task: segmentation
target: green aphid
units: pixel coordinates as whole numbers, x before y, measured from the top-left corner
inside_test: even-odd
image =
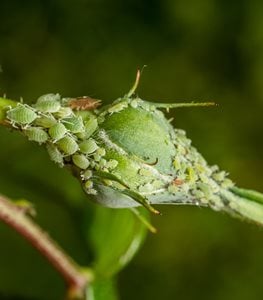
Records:
[[[128,107],[128,103],[127,101],[123,101],[121,102],[120,102],[111,106],[112,107],[108,108],[108,113],[112,114],[115,113],[120,112],[124,109]]]
[[[89,154],[93,153],[99,148],[95,141],[96,140],[90,139],[84,141],[79,144],[80,151],[85,154]]]
[[[84,171],[83,171],[80,176],[81,176],[82,181],[83,180],[87,180],[91,178],[93,173],[92,172],[92,171],[88,169]]]
[[[85,169],[84,170],[88,168],[90,163],[89,160],[84,156],[86,155],[80,154],[74,154],[72,158],[74,164],[81,169]]]
[[[57,123],[51,127],[50,127],[48,132],[51,138],[55,141],[57,141],[61,139],[66,135],[67,131],[66,127],[61,123],[57,122],[59,123]]]
[[[93,186],[93,182],[91,180],[87,180],[84,185],[86,189],[91,189]]]
[[[72,115],[73,113],[71,108],[69,107],[60,107],[60,109],[55,113],[54,114],[55,117],[59,119],[67,118],[68,117]]]
[[[205,183],[199,182],[198,184],[197,182],[197,187],[203,192],[206,198],[212,197],[211,196],[213,193],[209,185]]]
[[[95,153],[102,157],[103,156],[105,156],[106,152],[104,148],[99,148],[95,151],[97,152]]]
[[[101,160],[101,156],[96,153],[93,155],[93,159],[97,162],[99,162]]]
[[[43,116],[39,118],[38,118],[34,121],[34,125],[41,126],[39,127],[49,128],[56,124],[57,122],[57,120],[52,116]]]
[[[167,187],[169,188],[167,188],[169,193],[174,194],[178,193],[179,189],[179,186],[172,184]]]
[[[177,156],[175,159],[174,157],[173,163],[173,167],[174,167],[176,171],[179,170],[180,170],[181,164],[180,160]]]
[[[78,151],[79,147],[77,143],[73,138],[69,136],[65,136],[65,137],[61,139],[56,143],[59,149],[66,155],[71,155]]]
[[[142,176],[148,177],[152,177],[153,175],[151,171],[148,169],[142,168],[140,169],[139,170],[139,174]]]
[[[31,124],[34,120],[36,120],[38,116],[37,115],[32,108],[31,108],[27,105],[26,105],[19,103],[18,103],[16,107],[11,109],[7,111],[6,116],[9,121],[10,121],[12,125],[17,125],[15,124],[22,126]]]
[[[99,161],[99,165],[101,168],[106,167],[107,163],[108,162],[104,159],[100,159]]]
[[[65,117],[62,121],[67,129],[72,133],[77,133],[84,132],[85,129],[82,118],[79,116],[75,116],[74,114],[74,116],[66,118]]]
[[[36,101],[35,108],[39,111],[45,113],[53,113],[58,112],[61,106],[60,101],[60,95],[58,94],[47,94],[38,98],[37,103]]]
[[[56,163],[60,165],[60,167],[63,167],[64,163],[63,157],[65,157],[62,154],[54,144],[48,143],[46,146],[47,150],[51,160]]]
[[[224,171],[218,171],[220,172],[213,173],[212,177],[218,182],[222,182],[226,177],[226,172]]]
[[[234,183],[233,185],[233,181],[228,178],[225,178],[221,185],[223,188],[227,189],[233,187]]]
[[[118,161],[113,159],[111,159],[108,161],[107,162],[105,167],[110,170],[112,170],[116,168],[118,164]]]
[[[98,194],[96,193],[98,192],[94,189],[93,188],[93,182],[91,180],[87,180],[84,185],[84,188],[87,194],[94,195]]]
[[[154,180],[151,182],[153,189],[158,189],[163,188],[164,184],[161,180]]]
[[[148,182],[149,183],[143,184],[145,185],[140,185],[138,189],[139,192],[142,193],[148,193],[152,191],[153,189],[153,188],[152,184]]]
[[[37,99],[36,103],[44,101],[60,101],[61,98],[59,94],[47,93],[49,94],[45,94],[41,96]]]
[[[87,121],[84,121],[84,131],[80,133],[77,133],[78,138],[83,140],[86,139],[87,139],[92,136],[98,127],[98,122],[96,118],[92,118]]]
[[[133,99],[130,103],[131,107],[136,108],[139,106],[139,102],[138,99]]]
[[[96,118],[92,119],[91,119],[85,123],[85,134],[86,138],[88,138],[95,132],[98,127],[98,122]]]
[[[192,193],[196,198],[201,199],[205,197],[205,195],[203,191],[199,189],[194,189],[192,192]]]
[[[45,143],[48,139],[49,137],[45,130],[41,128],[37,127],[29,127],[23,131],[30,141],[34,141],[39,143],[40,144]]]
[[[191,182],[192,183],[193,183],[197,180],[198,176],[196,175],[195,171],[192,167],[188,167],[186,171],[187,171],[188,175],[187,176],[187,180]]]

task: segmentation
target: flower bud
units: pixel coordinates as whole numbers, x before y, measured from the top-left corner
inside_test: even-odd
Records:
[[[203,157],[193,146],[183,130],[173,128],[160,108],[166,109],[187,106],[207,106],[213,103],[188,103],[168,104],[147,102],[132,96],[136,85],[131,90],[125,97],[116,100],[111,104],[97,109],[97,105],[89,105],[96,102],[87,97],[74,99],[74,106],[68,98],[60,99],[59,95],[50,94],[40,97],[33,107],[20,103],[15,107],[9,107],[6,112],[6,119],[14,128],[23,132],[29,139],[46,145],[50,158],[61,166],[67,165],[79,179],[84,190],[94,201],[108,207],[117,208],[134,207],[142,205],[154,213],[160,213],[151,205],[158,204],[187,204],[209,206],[216,210],[223,210],[235,215],[263,224],[263,206],[258,202],[263,202],[262,194],[236,188],[225,172],[219,170],[218,166],[209,166]]]

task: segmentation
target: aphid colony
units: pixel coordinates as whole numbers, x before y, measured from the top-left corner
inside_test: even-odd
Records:
[[[147,198],[152,203],[185,203],[209,206],[219,210],[223,204],[221,196],[221,190],[233,187],[233,182],[227,178],[227,173],[219,170],[218,166],[209,166],[203,157],[191,144],[191,140],[186,137],[185,131],[173,128],[164,115],[158,108],[159,106],[168,109],[173,106],[170,104],[161,104],[144,101],[138,98],[124,98],[117,101],[110,107],[100,113],[100,118],[104,118],[109,125],[106,129],[108,130],[108,135],[100,133],[100,137],[109,148],[115,147],[115,151],[127,158],[127,164],[133,165],[139,175],[134,180],[130,180],[129,186],[135,191]],[[119,123],[123,117],[126,124],[140,135],[140,143],[144,145],[148,145],[150,157],[153,147],[157,157],[151,157],[151,163],[140,161],[133,155],[132,159],[128,162],[128,157],[132,157],[126,152],[131,152],[135,155],[135,147],[129,146],[125,139],[125,132],[129,134],[130,129],[124,130],[128,126],[123,125],[120,131],[118,140],[123,145],[120,149],[111,143],[114,137],[112,124]],[[162,130],[159,134],[163,136],[163,142],[159,145],[153,134],[158,135],[157,131],[152,131],[156,123]],[[133,114],[128,112],[133,112],[136,116],[138,125],[132,119]],[[165,167],[162,167],[162,160],[167,160],[168,162]],[[147,133],[145,135],[139,133],[140,130]],[[179,106],[185,104],[174,104]],[[133,143],[136,144],[136,137]],[[114,123],[109,121],[114,119]],[[103,122],[101,127],[105,127]],[[151,139],[156,142],[151,143]],[[162,158],[163,152],[165,157]]]
[[[159,213],[149,203],[185,203],[209,205],[217,209],[222,205],[220,194],[221,190],[232,186],[232,182],[226,178],[226,173],[219,171],[217,167],[209,167],[204,159],[191,144],[190,140],[186,138],[184,131],[173,128],[158,107],[169,108],[175,106],[147,102],[135,97],[127,96],[117,100],[110,105],[97,110],[101,101],[85,97],[73,99],[67,98],[62,98],[57,94],[48,94],[42,96],[31,106],[19,102],[16,107],[7,109],[6,117],[12,126],[22,131],[29,140],[45,145],[52,161],[62,166],[69,165],[76,171],[85,191],[97,197],[97,201],[107,206],[116,207],[143,205],[154,213]],[[127,204],[127,198],[135,200]],[[114,192],[111,199],[110,190]],[[125,198],[122,203],[121,196]],[[108,195],[103,195],[104,191]]]
[[[39,97],[34,105],[30,106],[26,104],[18,103],[15,108],[9,108],[6,113],[6,117],[12,126],[21,130],[27,137],[30,141],[34,141],[40,144],[45,144],[51,160],[58,164],[62,167],[66,164],[72,164],[77,168],[81,170],[80,175],[86,188],[86,193],[97,193],[93,188],[93,183],[89,180],[92,176],[92,170],[82,171],[90,168],[96,170],[100,170],[107,171],[113,168],[117,165],[117,161],[101,159],[105,154],[105,150],[97,145],[96,141],[91,137],[98,128],[98,122],[94,115],[88,112],[84,112],[85,118],[80,115],[76,115],[71,107],[74,100],[74,109],[79,110],[87,109],[87,102],[85,107],[84,98],[81,99],[81,108],[77,107],[77,99],[61,99],[60,94],[49,94]],[[91,102],[90,97],[87,101]],[[95,107],[98,106],[97,100]],[[93,106],[90,103],[89,108]]]

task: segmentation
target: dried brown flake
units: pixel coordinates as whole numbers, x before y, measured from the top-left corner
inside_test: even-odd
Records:
[[[183,180],[176,178],[175,178],[172,183],[174,184],[172,185],[177,185],[178,186],[183,184],[185,182]]]
[[[93,110],[97,108],[97,107],[101,105],[101,100],[90,98],[92,97],[87,96],[83,96],[81,97],[74,98],[70,100],[69,99],[68,105],[72,110],[76,110],[78,111],[83,110],[81,111],[88,110]]]

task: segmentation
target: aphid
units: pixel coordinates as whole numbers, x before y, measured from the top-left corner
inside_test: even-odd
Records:
[[[179,157],[176,157],[173,161],[173,166],[175,169],[176,170],[180,170],[181,166],[181,163]]]
[[[72,110],[78,110],[76,111],[83,110],[93,110],[97,108],[97,107],[101,105],[101,100],[90,98],[92,97],[86,96],[82,96],[84,97],[80,97],[72,99],[69,100],[68,105]]]
[[[90,179],[92,176],[92,171],[90,170],[86,170],[82,173],[81,174],[81,178],[84,180]]]
[[[93,118],[95,119],[91,119],[85,123],[85,134],[86,138],[88,138],[95,132],[98,127],[98,123],[97,119]]]
[[[84,156],[86,155],[80,154],[74,154],[72,158],[73,161],[75,165],[81,169],[87,169],[90,163],[88,159]]]
[[[140,168],[142,169],[139,169],[139,173],[141,176],[150,177],[152,176],[152,172],[149,170],[144,168]]]
[[[64,137],[67,132],[67,130],[65,126],[61,123],[56,123],[56,124],[51,127],[50,127],[48,132],[50,136],[53,140],[57,141]]]
[[[93,182],[91,180],[87,180],[84,185],[85,190],[87,194],[91,194],[96,195],[97,193],[98,192],[94,189],[93,188]]]
[[[104,148],[99,148],[95,151],[97,152],[95,153],[102,157],[103,156],[105,156],[106,152]]]
[[[61,107],[61,105],[59,101],[60,99],[60,95],[58,94],[47,94],[38,98],[38,99],[35,105],[35,108],[41,112],[46,113],[54,113],[59,111]]]
[[[58,148],[66,155],[71,155],[78,151],[79,147],[75,140],[72,137],[68,136],[63,137],[65,138],[60,139],[57,143]]]
[[[173,184],[172,184],[168,186],[168,192],[172,194],[174,194],[178,193],[179,189],[178,186],[177,186]]]
[[[87,139],[95,132],[98,127],[98,122],[96,118],[93,118],[83,123],[86,125],[84,125],[85,131],[82,132],[77,134],[77,137],[82,140]]]
[[[194,189],[192,192],[194,196],[195,196],[200,199],[201,198],[205,197],[205,196],[204,192],[198,189]]]
[[[128,107],[128,103],[127,101],[124,101],[120,102],[108,108],[108,113],[112,114],[115,113],[119,112]]]
[[[37,127],[29,127],[29,128],[24,130],[25,135],[27,136],[30,141],[34,141],[39,143],[40,144],[45,143],[48,139],[49,138],[48,135],[44,129]]]
[[[151,183],[146,183],[146,184],[139,186],[138,190],[140,191],[138,192],[144,193],[148,193],[152,191],[153,189],[153,187]]]
[[[68,117],[72,115],[73,113],[71,108],[69,107],[60,107],[60,109],[55,113],[54,114],[55,117],[59,119],[67,118]]]
[[[90,139],[84,141],[79,144],[80,151],[85,154],[90,154],[94,152],[98,149],[98,146],[95,141],[96,140]]]
[[[109,159],[111,160],[107,161],[106,168],[112,170],[116,168],[118,164],[118,161],[113,159]]]
[[[137,99],[133,99],[130,103],[131,107],[136,108],[138,107],[139,103]]]
[[[91,180],[87,180],[85,183],[85,188],[89,189],[93,187],[93,182]]]
[[[229,178],[225,178],[221,185],[223,188],[229,188],[233,186],[233,183]]]
[[[45,94],[39,97],[36,102],[49,101],[60,101],[61,98],[59,94],[57,93],[58,94],[48,93],[50,94]]]
[[[163,187],[163,182],[160,180],[155,180],[151,182],[151,183],[153,187],[153,189],[159,189]]]
[[[190,182],[194,183],[197,179],[198,178],[193,168],[192,167],[188,167],[187,170],[187,174],[188,172],[187,178]]]
[[[211,197],[213,193],[212,192],[212,191],[209,185],[205,183],[199,182],[198,181],[197,186],[204,194],[206,198],[207,198]]]
[[[7,118],[11,123],[13,125],[17,124],[22,126],[23,125],[28,125],[34,121],[37,117],[37,115],[31,108],[26,105],[19,103],[18,103],[16,107],[11,109],[7,111],[6,116]]]
[[[99,162],[101,160],[101,156],[96,153],[93,155],[93,159],[97,162]]]
[[[217,172],[212,175],[212,176],[215,180],[219,182],[223,181],[226,177],[226,172],[224,171],[219,171],[221,172]]]
[[[85,129],[82,118],[79,116],[75,116],[74,114],[74,116],[63,119],[62,121],[67,129],[72,133],[79,133],[84,131]]]
[[[106,166],[107,162],[105,159],[100,159],[99,163],[99,167],[103,168],[104,167]]]
[[[63,167],[64,163],[63,162],[63,156],[62,154],[54,144],[48,143],[46,146],[47,150],[51,160],[60,165],[60,167]]]
[[[51,127],[57,123],[57,120],[52,116],[43,116],[41,117],[36,119],[34,122],[35,125],[46,128],[50,128]]]

